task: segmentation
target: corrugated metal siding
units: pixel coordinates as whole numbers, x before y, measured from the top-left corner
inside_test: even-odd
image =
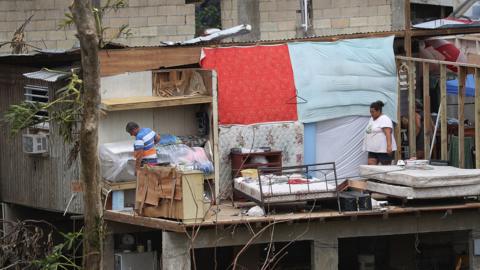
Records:
[[[71,196],[71,181],[79,179],[79,170],[78,164],[74,164],[71,168],[67,168],[66,162],[70,146],[64,144],[62,139],[58,135],[58,128],[51,124],[49,140],[49,157],[34,156],[23,153],[21,135],[11,136],[9,127],[3,122],[0,131],[0,197],[2,201],[33,207],[63,212]],[[30,69],[8,66],[0,66],[0,116],[4,114],[9,105],[19,103],[24,100],[24,83],[51,86],[50,93],[60,85],[23,78],[22,73],[34,71]],[[69,210],[78,213],[82,212],[82,197],[79,193],[71,204]]]

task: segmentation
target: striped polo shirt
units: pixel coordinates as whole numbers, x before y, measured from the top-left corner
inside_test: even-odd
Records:
[[[137,132],[136,139],[134,145],[134,151],[143,150],[143,160],[147,161],[148,162],[156,162],[157,156],[154,140],[156,135],[156,133],[149,128],[141,128],[138,133]]]

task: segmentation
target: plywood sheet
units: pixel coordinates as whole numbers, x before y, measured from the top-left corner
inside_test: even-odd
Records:
[[[133,72],[151,70],[163,68],[196,64],[200,63],[201,47],[171,47],[169,48],[161,47],[155,48],[137,48],[127,49],[103,50],[99,52],[101,77],[125,73],[126,72]]]

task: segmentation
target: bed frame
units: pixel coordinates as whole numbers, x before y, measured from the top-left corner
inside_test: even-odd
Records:
[[[341,212],[337,176],[335,162],[328,162],[326,163],[320,163],[297,166],[279,167],[261,167],[257,168],[260,193],[260,198],[256,198],[246,193],[239,189],[235,188],[235,190],[258,204],[262,207],[264,211],[268,210],[269,206],[274,204],[321,200],[336,199],[337,201],[338,211]],[[286,175],[287,177],[292,174],[299,174],[306,178],[314,176],[320,180],[315,181],[315,183],[325,183],[325,190],[310,190],[311,183],[302,184],[307,186],[307,192],[292,192],[292,186],[297,184],[292,184],[288,183],[289,191],[287,194],[268,194],[264,192],[272,184],[272,180],[269,178],[269,185],[262,184],[261,176],[272,175]],[[329,187],[329,184],[332,185],[334,184],[335,188]]]

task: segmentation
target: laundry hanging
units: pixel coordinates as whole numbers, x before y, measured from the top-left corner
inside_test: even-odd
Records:
[[[213,69],[218,72],[218,111],[220,124],[247,124],[282,121],[297,121],[297,104],[293,103],[289,105],[287,101],[296,95],[291,64],[287,45],[276,45],[274,46],[232,47],[224,48],[203,48],[202,68]]]
[[[299,122],[309,123],[347,116],[360,115],[368,116],[370,103],[380,100],[385,102],[384,113],[392,119],[396,119],[397,103],[397,84],[396,67],[393,46],[394,36],[383,38],[355,39],[332,42],[312,42],[292,43],[288,44],[295,81],[295,85],[299,95],[309,102],[297,105]]]

